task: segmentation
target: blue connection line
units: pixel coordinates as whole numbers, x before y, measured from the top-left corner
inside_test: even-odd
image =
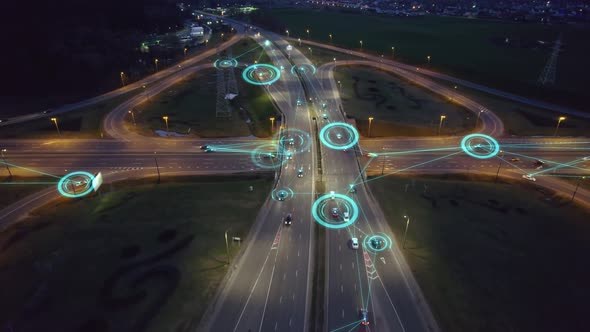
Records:
[[[353,326],[353,328],[359,325],[362,321],[363,320],[359,320],[354,322],[353,322],[338,328],[332,330],[329,332],[334,332],[347,328],[351,326]]]
[[[374,178],[363,182],[367,183],[371,181],[376,180],[383,177],[401,172],[420,166],[436,161],[444,159],[458,154],[463,153],[463,151],[459,151],[454,153],[440,157],[424,162],[411,166],[383,175]]]
[[[565,164],[557,163],[556,162],[557,166],[556,166],[549,168],[536,172],[530,174],[528,175],[533,176],[551,171],[567,167],[570,167],[576,164],[577,164],[581,163],[585,161],[584,159],[577,159]],[[581,168],[584,170],[587,170],[585,169]]]
[[[41,174],[53,177],[59,179],[61,179],[61,177],[47,173],[46,173],[28,168],[5,162],[0,162],[0,164],[9,165],[9,166],[18,168]]]
[[[233,58],[237,60],[239,58],[250,52],[251,52],[257,49],[257,48],[261,48],[263,46],[259,45],[255,47]]]
[[[415,150],[399,151],[391,152],[377,153],[376,152],[377,156],[381,156],[400,155],[412,153],[428,152],[447,151],[460,150],[463,148],[459,147],[446,147],[448,148],[443,148],[425,149]]]
[[[0,185],[28,185],[47,185],[51,184],[51,185],[59,183],[57,182],[0,182]]]
[[[575,166],[573,165],[575,164],[564,164],[554,161],[538,158],[525,155],[517,153],[506,151],[505,153],[518,156],[529,159],[536,160],[557,165],[562,165],[560,166],[565,167],[586,171],[588,171],[588,169]],[[576,163],[580,163],[584,161],[583,159],[578,159],[580,160]],[[549,169],[553,169],[555,168],[551,168]]]

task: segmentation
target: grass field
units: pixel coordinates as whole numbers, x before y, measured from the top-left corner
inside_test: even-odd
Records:
[[[590,299],[590,289],[586,284],[590,277],[586,256],[590,250],[588,212],[549,192],[544,191],[530,184],[494,183],[475,178],[443,178],[417,177],[390,177],[371,182],[371,188],[385,213],[398,241],[401,241],[406,223],[402,216],[409,215],[410,222],[404,255],[427,298],[443,331],[578,331],[587,324],[586,304]]]
[[[549,100],[585,109],[585,79],[590,73],[590,64],[586,60],[588,27],[577,25],[551,25],[512,23],[503,21],[475,20],[460,18],[431,16],[419,17],[388,17],[337,12],[324,10],[276,9],[268,14],[289,30],[291,37],[307,38],[306,29],[310,29],[310,39],[330,43],[329,33],[333,35],[333,44],[359,50],[362,39],[363,50],[379,55],[392,56],[391,48],[395,46],[395,58],[404,62],[421,66],[427,66],[427,56],[431,56],[431,68],[459,77],[516,93]],[[536,82],[550,55],[552,44],[562,33],[564,46],[558,60],[556,86],[538,87]]]
[[[367,67],[339,67],[335,72],[335,79],[341,82],[342,86],[341,96],[344,110],[348,115],[356,119],[358,128],[363,136],[368,136],[368,117],[374,117],[371,127],[371,137],[390,136],[428,136],[437,135],[441,114],[446,116],[440,133],[445,135],[465,133],[475,128],[475,117],[471,112],[444,98],[412,84],[396,76]]]
[[[4,175],[4,172],[0,172],[1,176],[0,177],[0,209],[1,209],[29,195],[48,187],[49,186],[56,185],[59,179],[48,177],[21,177]],[[5,166],[0,164],[0,168]]]
[[[271,187],[271,178],[212,178],[165,179],[162,184],[156,185],[152,179],[113,185],[116,191],[77,200],[59,200],[35,212],[33,217],[0,233],[0,282],[11,287],[4,287],[0,301],[0,326],[11,323],[15,331],[44,331],[50,326],[59,326],[61,331],[185,331],[199,321],[226,270],[226,253],[224,233],[228,229],[228,236],[245,237]],[[229,242],[232,254],[237,252],[238,246]],[[254,192],[247,192],[250,185],[254,185]]]
[[[161,118],[166,114],[169,118],[169,130],[180,133],[187,133],[189,129],[191,134],[203,137],[254,136],[265,137],[270,135],[270,124],[268,118],[277,114],[269,98],[266,94],[264,88],[246,83],[241,76],[241,70],[248,64],[266,62],[268,58],[252,39],[248,39],[233,47],[231,55],[237,57],[241,68],[234,71],[239,92],[238,97],[231,101],[232,118],[216,118],[217,70],[213,69],[201,71],[191,77],[153,97],[147,102],[138,107],[135,114],[135,118],[137,122],[137,130],[147,135],[152,135],[154,130],[166,130],[165,123]],[[228,56],[224,51],[219,57]],[[218,57],[207,59],[213,62]],[[127,119],[132,122],[132,117]]]

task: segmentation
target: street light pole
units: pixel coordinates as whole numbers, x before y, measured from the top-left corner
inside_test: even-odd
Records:
[[[228,237],[228,233],[229,229],[228,229],[226,230],[225,231],[225,240],[227,256],[227,264],[230,265],[230,256],[229,252]]]
[[[475,127],[474,129],[478,128],[477,127],[480,116],[483,111],[484,110],[480,110],[477,115],[476,121],[475,123]]]
[[[499,163],[495,179],[495,182],[497,182],[499,174],[499,173],[503,160],[502,155],[503,157],[503,152],[501,149],[499,152],[500,157],[499,158]]]
[[[168,119],[168,116],[164,116],[162,117],[165,122],[166,126],[167,135],[169,135]]]
[[[331,44],[333,40],[333,36],[331,33],[329,35],[330,41]]]
[[[391,48],[392,52],[392,60],[394,57],[395,47],[392,46]]]
[[[7,150],[6,148],[2,148],[0,151],[3,161],[8,172],[10,177],[12,177],[12,174],[9,167],[8,163],[6,161],[5,154],[3,153],[7,152]]]
[[[132,120],[135,127],[136,123],[133,110],[129,110],[128,113],[131,114],[132,118]]]
[[[124,72],[120,72],[121,83],[124,88],[125,85]]]
[[[334,66],[336,66],[336,58],[333,58],[334,62]]]
[[[271,122],[271,134],[275,133],[274,132],[274,125],[275,117],[270,117],[269,119]]]
[[[58,125],[57,120],[58,119],[54,117],[50,119],[52,120],[50,121],[54,122],[56,128],[59,136],[61,136],[61,135]]]
[[[301,46],[301,40],[302,39],[298,38],[299,46]]]
[[[385,159],[385,157],[383,154],[382,159],[382,174],[380,175],[384,175]]]
[[[368,119],[369,121],[368,136],[369,137],[371,137],[371,128],[372,122],[374,118],[373,117],[369,117]]]
[[[565,119],[567,118],[562,116],[558,118],[558,120],[556,128],[554,134],[554,136],[557,136],[557,133],[560,126],[560,124],[562,121],[567,120]]]
[[[430,65],[431,61],[431,57],[429,54],[427,57],[428,64]]]
[[[159,60],[156,58],[154,62],[155,62],[156,73],[158,70],[158,64]]]
[[[187,51],[188,49],[185,47],[183,51],[184,51],[184,57],[186,57]]]
[[[403,217],[408,220],[406,220],[406,225],[404,234],[402,248],[405,249],[406,239],[407,234],[409,226],[410,220],[411,219],[407,216],[405,216]]]
[[[154,158],[157,170],[158,179],[157,182],[159,185],[160,181],[160,174],[159,167],[156,156],[157,152],[154,152]]]
[[[586,179],[586,176],[581,176],[583,177],[580,177],[577,183],[576,188],[572,195],[571,201],[575,200],[574,199],[580,184],[581,180]]]
[[[363,49],[363,42],[364,41],[360,40],[361,52]]]
[[[440,117],[439,128],[438,126],[438,131],[437,135],[440,135],[440,133],[442,125],[443,122],[446,117],[445,115],[441,115]]]
[[[288,37],[290,37],[289,30],[286,30],[286,33]]]
[[[305,31],[307,32],[308,40],[310,39],[310,30],[308,29]]]

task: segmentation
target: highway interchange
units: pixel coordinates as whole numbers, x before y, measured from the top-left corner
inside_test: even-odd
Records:
[[[108,182],[129,178],[152,176],[159,171],[164,175],[277,172],[275,188],[261,210],[240,254],[232,263],[228,273],[199,327],[203,331],[307,331],[311,327],[312,293],[312,274],[315,261],[314,220],[311,211],[318,197],[316,183],[323,183],[325,191],[348,197],[353,203],[340,198],[326,198],[326,209],[336,205],[357,210],[358,217],[350,227],[326,229],[325,254],[325,279],[323,323],[324,331],[352,331],[361,329],[360,309],[367,310],[370,324],[364,328],[371,331],[439,331],[438,326],[395,240],[384,250],[376,250],[362,242],[374,235],[396,240],[378,204],[365,184],[366,175],[394,174],[399,172],[432,173],[465,172],[494,175],[501,164],[500,176],[523,181],[522,174],[538,173],[536,184],[567,194],[573,192],[573,185],[559,180],[556,173],[584,175],[590,162],[582,160],[590,153],[585,139],[560,138],[519,138],[503,137],[503,124],[493,111],[455,93],[455,100],[476,114],[483,109],[480,133],[495,137],[503,151],[497,157],[481,159],[468,156],[461,150],[461,137],[441,137],[410,139],[363,139],[345,152],[317,143],[315,137],[326,127],[355,143],[354,132],[339,124],[347,122],[332,72],[335,65],[369,65],[398,74],[444,96],[451,94],[447,88],[397,63],[385,63],[374,59],[329,63],[313,70],[311,61],[294,48],[287,51],[289,41],[277,34],[261,30],[254,38],[265,49],[274,66],[286,68],[277,82],[264,87],[283,117],[282,128],[277,134],[280,146],[293,153],[293,159],[286,159],[283,152],[278,160],[264,160],[255,152],[260,146],[277,148],[277,141],[245,138],[215,140],[143,137],[127,129],[127,110],[145,101],[146,94],[155,95],[196,71],[213,67],[199,62],[254,32],[238,22],[227,19],[240,33],[215,49],[186,60],[180,66],[161,71],[149,78],[101,96],[53,111],[52,116],[138,89],[145,90],[115,108],[105,119],[104,128],[110,139],[96,140],[69,139],[3,140],[3,146],[11,151],[8,163],[17,175],[30,175],[29,169],[56,175],[76,170],[101,171]],[[0,211],[0,226],[5,227],[23,218],[30,211],[60,196],[52,186]],[[581,188],[575,198],[584,205],[590,203],[590,192]],[[357,251],[348,247],[351,237],[360,238],[361,246]],[[38,113],[9,121],[22,122],[46,116]],[[531,162],[539,159],[545,160],[545,170],[536,170]],[[217,152],[207,153],[198,148],[204,144],[215,146]],[[291,212],[294,224],[283,227],[283,220]],[[289,193],[283,202],[277,198],[280,191]],[[575,167],[563,167],[572,160],[577,160]],[[356,192],[349,192],[349,184],[355,184]],[[297,138],[292,146],[284,139]],[[288,71],[295,65],[294,75]]]

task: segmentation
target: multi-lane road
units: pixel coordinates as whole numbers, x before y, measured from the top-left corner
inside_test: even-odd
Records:
[[[361,329],[360,310],[366,310],[372,331],[438,331],[437,324],[395,240],[384,250],[377,250],[363,241],[375,235],[395,239],[381,210],[364,181],[366,174],[391,174],[402,171],[422,173],[460,171],[495,174],[501,164],[501,175],[520,179],[523,174],[538,173],[537,183],[564,192],[573,191],[572,184],[559,181],[554,175],[567,169],[570,174],[583,174],[588,166],[586,161],[579,161],[574,168],[563,167],[565,163],[585,157],[589,149],[585,140],[561,138],[503,138],[498,140],[503,150],[500,157],[485,159],[472,158],[461,152],[460,138],[446,137],[411,139],[364,139],[343,153],[340,142],[355,142],[359,135],[341,124],[346,121],[332,70],[335,65],[371,65],[394,72],[442,95],[449,95],[448,89],[398,63],[355,61],[331,63],[316,69],[306,57],[294,48],[287,50],[288,42],[279,35],[260,30],[261,36],[255,37],[280,72],[280,80],[264,87],[282,115],[280,141],[241,138],[216,140],[156,138],[141,137],[125,128],[126,110],[146,100],[140,93],[118,106],[106,117],[104,127],[111,140],[5,140],[2,145],[10,151],[7,162],[16,174],[23,175],[31,169],[51,174],[64,174],[74,170],[102,171],[107,181],[154,175],[159,171],[164,175],[230,173],[277,172],[276,185],[260,212],[242,251],[234,261],[199,328],[204,331],[308,331],[310,320],[315,220],[311,210],[319,195],[316,183],[345,198],[328,199],[324,208],[347,210],[357,219],[348,227],[327,229],[325,243],[325,285],[324,304],[324,331]],[[176,67],[159,72],[151,78],[146,90],[152,96],[199,70],[210,68],[210,64],[195,65],[215,51],[211,50]],[[59,195],[54,188],[49,188],[0,211],[0,224],[5,225],[18,221],[32,208],[44,204]],[[456,100],[474,112],[483,111],[481,132],[498,137],[503,133],[502,121],[491,110],[455,93]],[[63,112],[137,89],[144,84],[138,83],[53,112]],[[264,147],[278,149],[278,158],[265,158],[255,150]],[[334,144],[317,144],[315,137],[324,128]],[[545,159],[545,171],[532,168],[532,160]],[[582,202],[590,202],[590,192],[580,189],[577,197]],[[218,148],[214,153],[203,152],[198,147],[210,143]],[[357,251],[349,247],[352,236],[358,238],[361,244]],[[9,122],[25,121],[47,115],[33,114]],[[241,23],[226,19],[240,31],[249,32]],[[292,214],[293,225],[284,225],[285,216]],[[228,47],[239,39],[241,34],[219,47]],[[349,184],[356,184],[356,192],[349,192]],[[375,157],[366,157],[367,152],[375,153]],[[280,199],[280,192],[286,193],[284,200]]]

